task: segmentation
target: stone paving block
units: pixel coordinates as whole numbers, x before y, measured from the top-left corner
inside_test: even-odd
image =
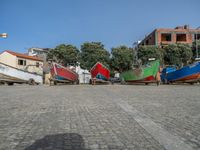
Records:
[[[169,134],[174,136],[192,149],[200,149],[200,98],[200,86],[175,85],[169,86],[155,86],[105,85],[100,86],[78,85],[54,86],[50,87],[46,86],[30,86],[22,85],[20,86],[0,86],[0,149],[4,150],[18,150],[45,149],[53,150],[57,149],[102,150],[116,149],[117,150],[163,150],[167,148],[158,141],[157,138],[138,122],[138,116],[134,115],[136,111],[143,120],[146,117]]]

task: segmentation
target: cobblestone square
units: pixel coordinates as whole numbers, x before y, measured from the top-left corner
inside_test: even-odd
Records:
[[[98,85],[94,86],[88,85],[69,85],[47,86],[37,86],[16,85],[12,86],[0,86],[0,150],[93,150],[177,150],[200,150],[200,85],[163,85],[159,86],[151,85],[146,86],[140,85]]]

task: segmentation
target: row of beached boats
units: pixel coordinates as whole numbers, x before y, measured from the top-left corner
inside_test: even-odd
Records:
[[[158,60],[154,60],[156,61],[152,61],[147,64],[140,67],[136,67],[130,70],[121,73],[120,76],[121,83],[144,83],[146,84],[151,83],[155,83],[160,84],[160,82],[166,83],[181,82],[190,83],[199,82],[200,80],[200,62],[196,62],[187,66],[178,69],[174,66],[169,66],[161,70],[160,68],[160,64]],[[115,81],[110,78],[110,72],[108,68],[98,61],[91,69],[90,71],[91,75],[91,79],[90,83],[92,84],[101,83],[108,83],[111,81]],[[57,81],[61,80],[65,80],[70,81],[74,83],[78,83],[78,74],[71,70],[55,63],[53,63],[51,71],[52,73],[53,79]]]
[[[158,60],[153,60],[155,61],[151,61],[145,65],[138,67],[132,69],[121,73],[118,81],[121,81],[121,83],[145,83],[143,84],[155,83],[160,84],[160,82],[165,83],[181,82],[188,83],[200,82],[200,62],[196,62],[187,66],[178,69],[174,66],[169,66],[161,70],[160,68],[160,64]],[[0,63],[0,78],[7,81],[10,80],[9,84],[10,83],[18,83],[14,81],[19,81],[19,83],[26,82],[30,84],[36,84],[42,83],[42,75],[40,75],[17,69],[4,64]],[[69,68],[70,67],[65,67],[57,63],[52,63],[50,69],[51,77],[49,78],[52,83],[52,80],[55,85],[59,82],[69,82],[75,84],[79,84],[79,76],[74,70]],[[90,70],[91,75],[90,84],[103,83],[107,83],[114,82],[113,78],[110,77],[110,72],[108,68],[98,61]]]
[[[125,81],[126,82],[130,82],[135,83],[133,82],[147,83],[145,84],[156,82],[158,85],[160,82],[167,84],[176,82],[191,83],[199,82],[200,80],[200,62],[196,62],[187,66],[177,69],[176,66],[168,66],[163,69],[160,68],[160,64],[158,60],[150,62],[144,66],[131,70],[121,73],[121,79]]]

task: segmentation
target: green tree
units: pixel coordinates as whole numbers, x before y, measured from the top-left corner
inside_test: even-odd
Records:
[[[111,53],[112,56],[110,64],[112,70],[115,71],[121,72],[131,69],[133,64],[133,49],[131,48],[129,48],[125,46],[118,46],[120,47],[112,48]]]
[[[71,65],[75,65],[73,66],[77,65],[78,59],[79,50],[74,46],[72,45],[68,45],[62,44],[55,47],[55,48],[50,50],[47,56],[48,61],[50,59],[51,59],[56,62],[65,65],[63,66]]]
[[[164,61],[165,59],[165,64],[174,65],[182,66],[183,64],[186,65],[187,65],[190,60],[191,60],[192,56],[192,51],[191,47],[187,44],[171,44],[169,45],[164,48],[165,52]]]
[[[95,63],[100,62],[106,66],[108,67],[110,57],[108,56],[110,56],[109,52],[105,49],[103,44],[100,42],[86,42],[81,45],[81,51],[79,56],[80,64],[82,68],[90,70],[93,66]]]
[[[178,47],[181,51],[181,60],[184,65],[188,65],[188,64],[191,60],[193,56],[192,49],[190,45],[188,44],[177,44]]]
[[[164,53],[163,49],[160,48],[156,46],[140,46],[138,49],[138,58],[141,59],[143,64],[147,63],[149,58],[154,58],[160,60],[161,63],[163,63],[164,57]]]

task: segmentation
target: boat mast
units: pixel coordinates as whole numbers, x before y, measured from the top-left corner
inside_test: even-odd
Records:
[[[139,41],[135,42],[133,44],[133,66],[138,64],[138,44],[141,42]]]

